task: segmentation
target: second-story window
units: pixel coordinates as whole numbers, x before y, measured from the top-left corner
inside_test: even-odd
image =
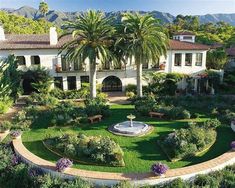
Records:
[[[66,56],[61,56],[62,72],[63,71],[67,71],[71,70],[71,66],[69,62],[65,57]]]
[[[196,56],[196,61],[195,65],[198,66],[202,66],[202,64],[203,54],[201,53],[197,53]]]
[[[175,58],[174,65],[177,66],[181,66],[182,60],[182,54],[181,53],[177,53],[175,54]]]
[[[192,53],[186,53],[185,56],[185,66],[192,66]]]

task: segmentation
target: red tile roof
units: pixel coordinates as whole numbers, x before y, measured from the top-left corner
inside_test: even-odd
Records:
[[[61,48],[62,45],[71,40],[71,37],[67,36],[59,39],[58,44],[54,46],[50,45],[49,39],[49,35],[6,35],[6,40],[4,41],[0,41],[0,50],[8,50],[27,49],[57,49]],[[208,50],[209,46],[204,45],[200,44],[186,42],[182,42],[175,40],[170,40],[169,49],[174,50]]]
[[[172,50],[209,50],[210,47],[206,45],[196,43],[184,42],[176,40],[170,40],[170,44],[169,46],[171,47],[168,47]]]

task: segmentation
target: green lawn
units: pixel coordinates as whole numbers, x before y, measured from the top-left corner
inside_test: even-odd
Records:
[[[111,107],[112,115],[103,121],[92,125],[89,124],[78,127],[56,128],[49,128],[33,129],[23,134],[23,141],[25,146],[32,152],[40,157],[48,160],[54,162],[59,159],[59,157],[50,152],[43,146],[42,141],[47,134],[55,135],[59,135],[62,133],[83,133],[87,135],[96,135],[109,136],[115,140],[122,148],[124,152],[125,167],[109,167],[89,165],[74,164],[74,167],[89,170],[113,172],[148,172],[152,164],[157,161],[161,161],[167,164],[171,168],[177,168],[194,164],[209,160],[224,153],[230,149],[229,145],[234,136],[230,128],[223,126],[218,128],[218,134],[216,143],[212,147],[211,149],[200,156],[189,159],[176,162],[169,162],[166,157],[157,144],[159,137],[170,133],[173,129],[177,129],[188,126],[186,120],[182,121],[170,121],[162,120],[160,121],[154,118],[142,117],[137,118],[136,120],[142,121],[153,126],[154,130],[151,134],[141,137],[130,137],[116,136],[106,130],[111,125],[126,120],[126,116],[131,113],[134,113],[134,106],[130,105],[113,105]],[[198,121],[203,121],[206,117],[203,119],[198,119]],[[42,123],[42,128],[47,126]]]

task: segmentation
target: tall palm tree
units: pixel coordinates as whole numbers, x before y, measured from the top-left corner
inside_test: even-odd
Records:
[[[40,2],[39,6],[39,10],[44,17],[46,17],[44,16],[48,13],[49,9],[48,5],[45,1],[44,3],[44,0],[41,2]]]
[[[85,59],[89,59],[90,71],[90,90],[91,98],[96,98],[96,76],[98,59],[102,63],[112,58],[110,47],[114,42],[112,38],[115,32],[115,28],[111,24],[111,18],[106,18],[104,13],[97,11],[90,10],[87,12],[79,15],[75,22],[70,22],[64,27],[71,31],[64,35],[72,35],[73,39],[62,47],[60,53],[65,52],[65,56],[68,60],[75,61],[79,59],[82,60],[78,63],[84,63]]]
[[[118,39],[116,43],[117,45],[125,43],[126,56],[133,57],[135,61],[137,68],[137,93],[139,97],[143,97],[142,86],[142,64],[149,62],[157,62],[161,55],[166,55],[168,44],[168,36],[164,30],[164,28],[160,25],[159,21],[155,19],[150,15],[146,14],[147,15],[141,15],[138,13],[124,13],[122,17],[122,23],[124,27],[121,34],[122,36]]]

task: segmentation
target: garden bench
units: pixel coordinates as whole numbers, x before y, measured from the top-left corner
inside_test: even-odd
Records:
[[[153,112],[149,112],[150,117],[157,117],[161,118],[166,114],[163,113]]]
[[[96,121],[100,122],[102,118],[102,115],[96,115],[94,116],[88,117],[88,121],[89,119],[90,123],[94,123],[94,121]]]

